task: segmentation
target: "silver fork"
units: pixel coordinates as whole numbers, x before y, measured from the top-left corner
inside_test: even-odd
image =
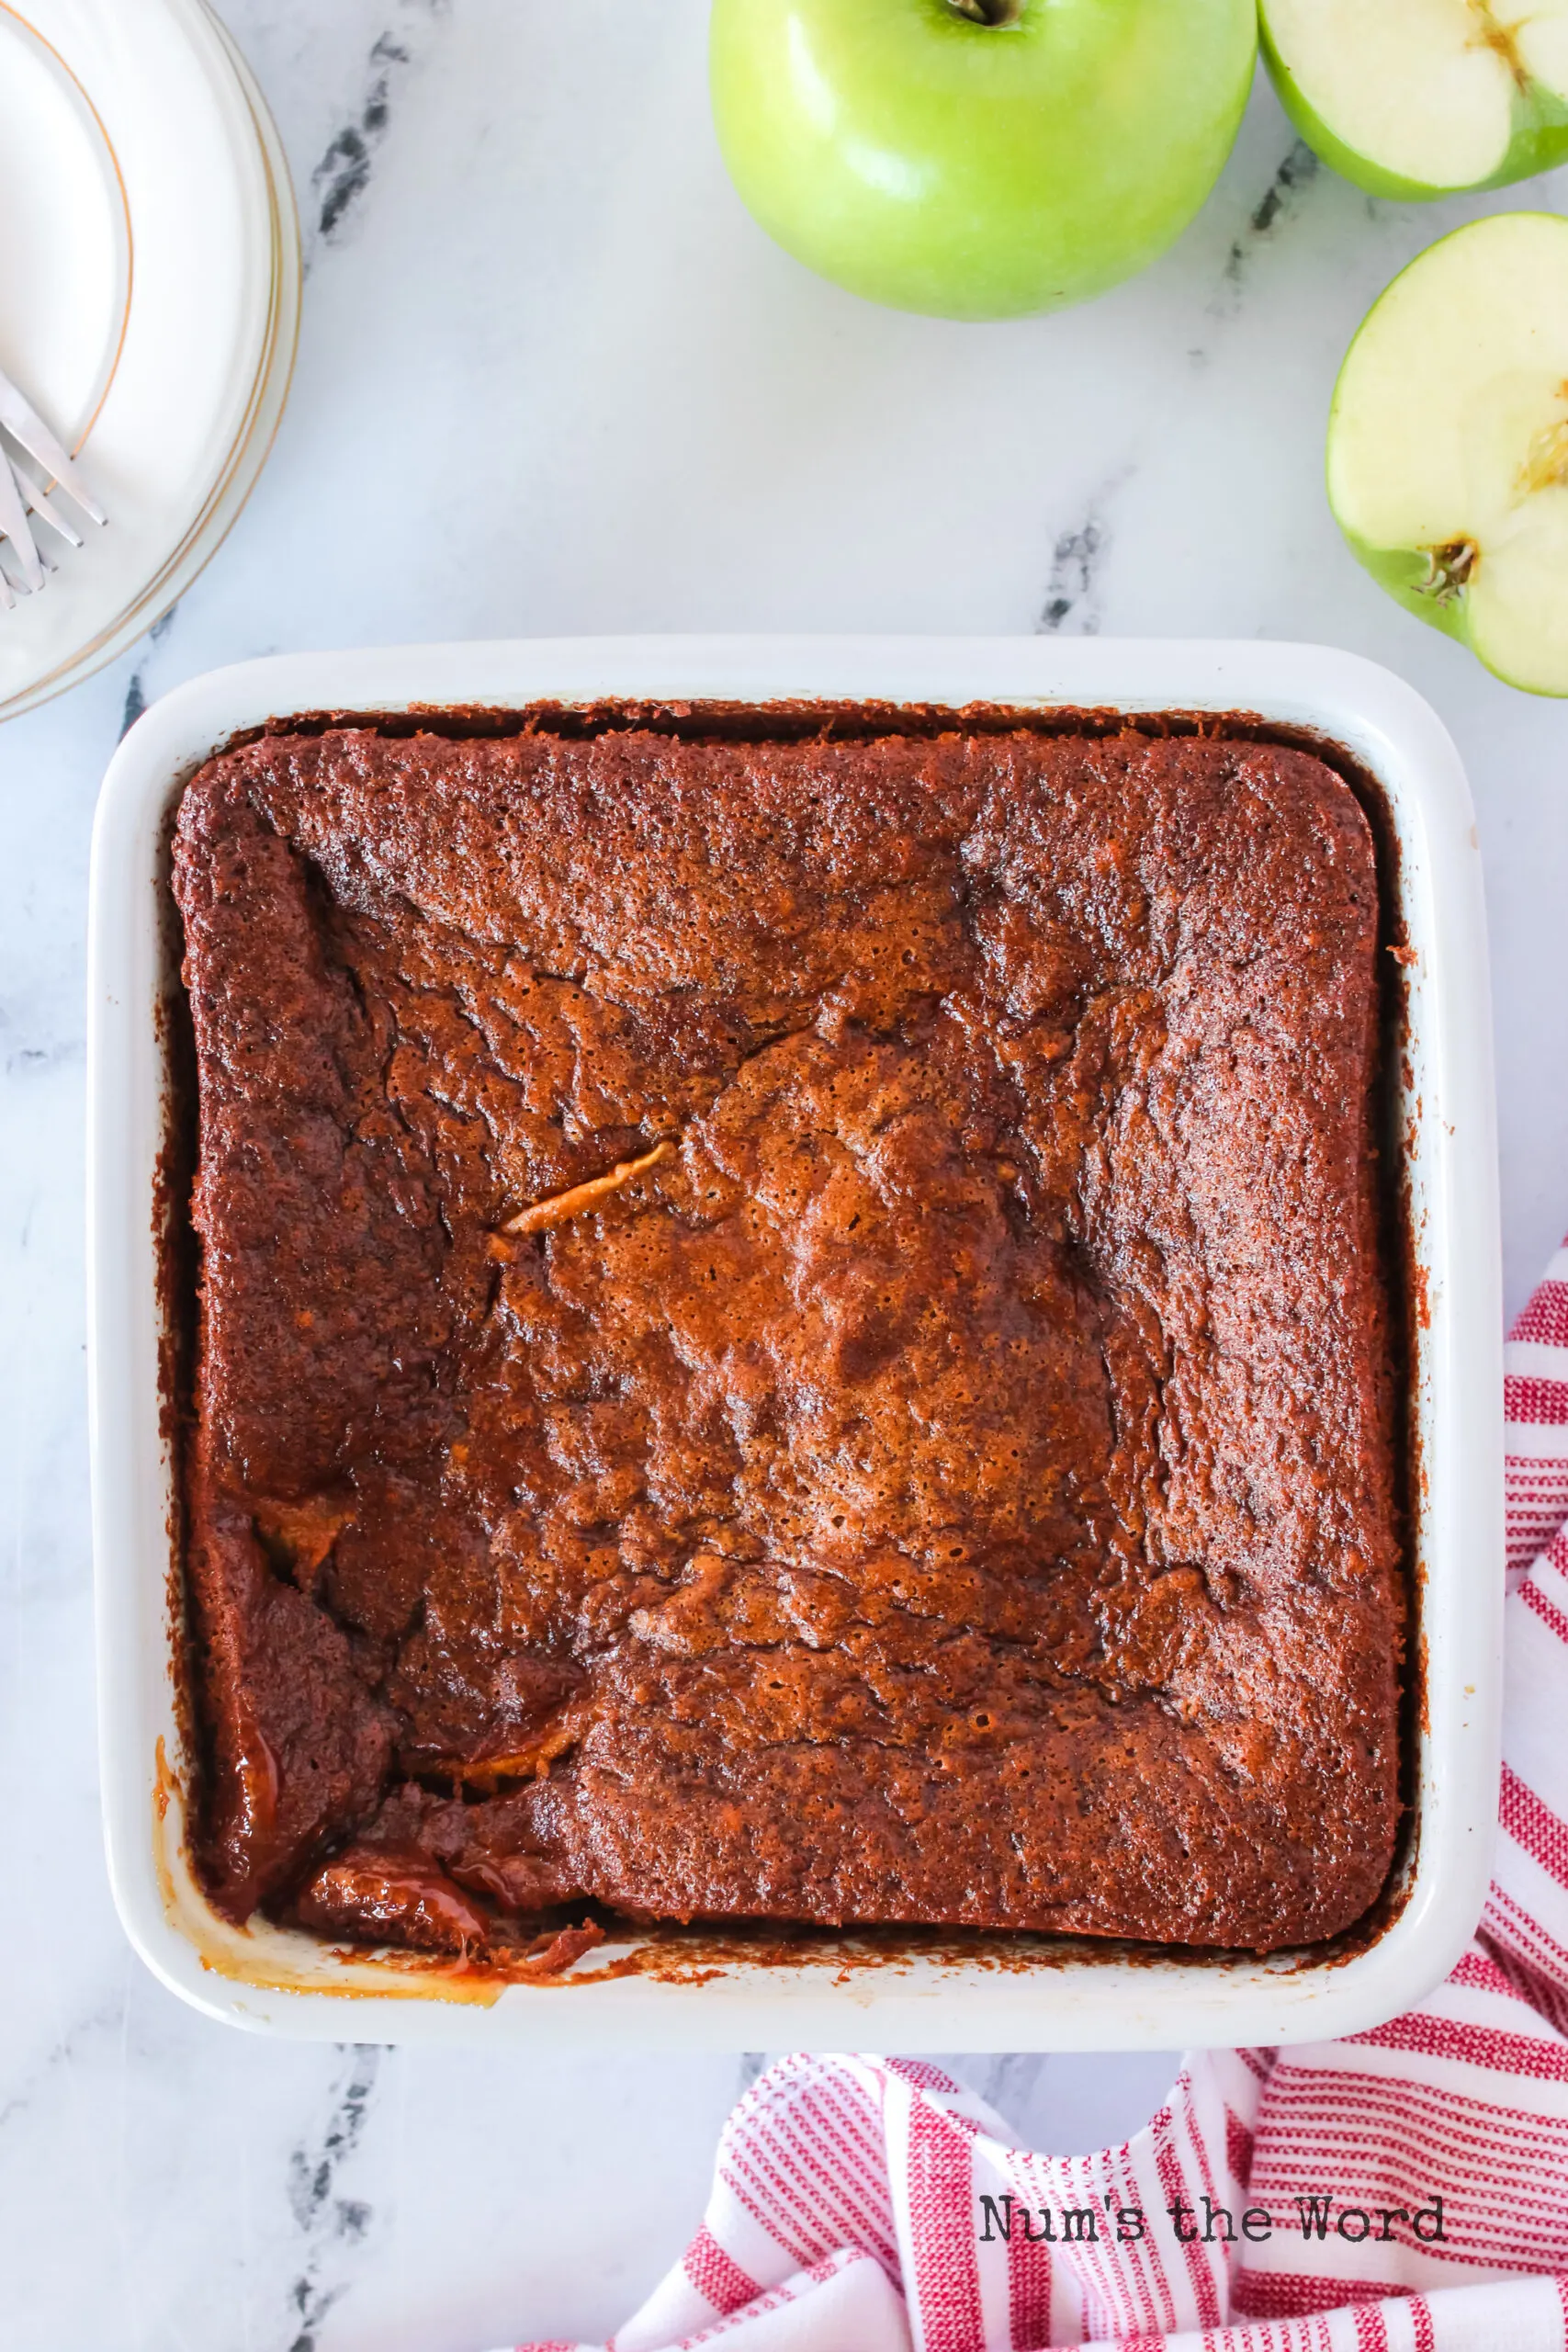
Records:
[[[49,497],[28,473],[13,472],[0,451],[0,473],[5,473],[20,496],[24,515],[37,515],[73,548],[85,545],[85,539],[57,501]],[[59,566],[28,524],[28,542],[33,543],[39,586],[46,589],[51,574]],[[0,613],[17,610],[17,594],[4,571],[0,571]],[[0,486],[0,506],[5,503],[5,489]],[[29,587],[25,595],[34,595],[38,592]],[[10,534],[0,528],[0,537]],[[16,556],[21,563],[21,547]]]
[[[9,540],[19,571],[23,594],[40,592],[54,567],[41,553],[28,516],[36,516],[73,545],[81,547],[82,537],[48,492],[38,487],[0,443],[0,541]],[[107,519],[88,492],[76,467],[17,387],[0,370],[0,426],[51,477],[50,489],[63,491],[96,526],[102,526]],[[15,607],[15,590],[0,568],[0,610]]]

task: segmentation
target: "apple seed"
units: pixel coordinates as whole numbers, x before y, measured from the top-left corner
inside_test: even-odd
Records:
[[[1568,486],[1568,417],[1541,429],[1532,437],[1525,463],[1519,468],[1515,488],[1524,496],[1540,490]],[[1568,382],[1559,387],[1559,399],[1568,399]]]

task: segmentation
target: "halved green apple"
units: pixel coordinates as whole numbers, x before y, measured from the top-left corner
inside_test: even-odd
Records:
[[[1332,167],[1372,194],[1405,200],[1507,184],[1568,159],[1568,0],[1260,0],[1262,50],[1282,104],[1303,139]]]
[[[1327,440],[1327,489],[1332,510],[1358,559],[1400,604],[1462,641],[1504,681],[1536,694],[1568,695],[1568,219],[1524,212],[1490,217],[1461,228],[1427,249],[1392,283],[1368,314],[1348,353],[1333,396]]]

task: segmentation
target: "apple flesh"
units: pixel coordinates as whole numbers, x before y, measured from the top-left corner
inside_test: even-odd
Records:
[[[713,0],[709,70],[716,124],[725,161],[741,197],[763,228],[805,264],[855,293],[894,307],[964,320],[999,318],[1052,309],[1092,297],[1142,269],[1170,243],[1201,207],[1231,149],[1249,89],[1257,48],[1253,0]]]
[[[1504,681],[1537,694],[1568,695],[1568,221],[1553,214],[1519,213],[1490,217],[1461,229],[1427,250],[1384,292],[1357,333],[1333,395],[1327,449],[1327,484],[1331,507],[1354,552],[1379,582],[1412,612],[1459,639]]]
[[[1501,186],[1551,167],[1568,157],[1568,0],[1261,0],[1262,51],[1282,103],[1301,134],[1325,163],[1371,193],[1403,200],[1430,198],[1461,190]]]

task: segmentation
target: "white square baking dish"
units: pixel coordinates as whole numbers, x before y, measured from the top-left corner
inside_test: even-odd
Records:
[[[1344,652],[1285,645],[1080,640],[739,638],[530,641],[277,657],[197,678],[148,711],[117,752],[99,802],[92,861],[89,974],[89,1363],[103,1786],[109,1877],[129,1937],[162,1981],[207,2014],[260,2030],[310,2038],[748,2047],[1089,2050],[1303,2041],[1364,2030],[1417,2001],[1447,1973],[1475,1925],[1488,1878],[1497,1775],[1503,1579],[1500,1280],[1490,1014],[1482,877],[1469,789],[1454,746],[1429,707],[1395,676]],[[1401,1905],[1364,1948],[1260,1960],[971,1939],[856,1962],[780,1961],[709,1948],[654,1972],[505,1986],[393,1955],[352,1954],[263,1925],[241,1932],[212,1913],[191,1873],[182,1836],[190,1764],[176,1666],[173,1461],[161,1398],[160,1180],[168,1083],[164,1004],[178,978],[165,876],[170,810],[188,775],[237,732],[288,713],[615,701],[873,702],[1251,714],[1341,745],[1380,786],[1397,845],[1396,886],[1406,941],[1407,1036],[1398,1084],[1414,1263],[1415,1584],[1423,1701],[1414,1711],[1414,1819]]]

